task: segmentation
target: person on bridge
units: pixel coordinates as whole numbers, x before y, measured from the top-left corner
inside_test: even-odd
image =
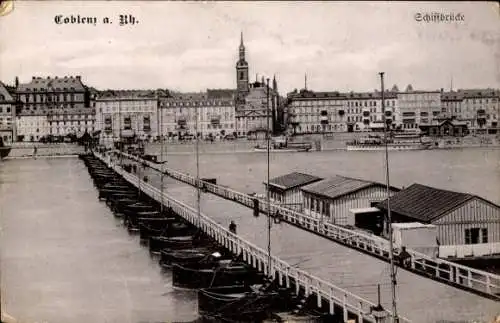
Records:
[[[411,255],[406,251],[406,247],[404,246],[402,246],[402,249],[399,255],[400,264],[404,266],[405,267],[409,267],[411,260]]]
[[[229,231],[233,233],[234,234],[236,234],[236,229],[237,227],[234,221],[231,221],[230,225],[229,226]]]

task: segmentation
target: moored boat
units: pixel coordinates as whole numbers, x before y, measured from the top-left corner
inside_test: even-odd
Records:
[[[0,136],[0,160],[7,157],[9,154],[11,150],[11,147],[4,144],[3,140]]]
[[[161,250],[160,265],[164,268],[171,268],[175,264],[184,265],[188,263],[201,262],[208,259],[209,257],[214,256],[214,252],[220,254],[220,258],[224,259],[228,259],[233,256],[221,249],[223,248],[212,247],[201,247],[185,249],[174,249],[168,248]]]
[[[182,265],[174,264],[172,268],[172,284],[175,288],[192,289],[196,289],[221,286],[226,286],[249,285],[256,284],[262,281],[263,275],[245,263],[231,260],[221,260],[213,262],[198,262]]]
[[[153,236],[160,236],[164,234],[168,233],[169,226],[173,226],[173,225],[178,219],[174,217],[160,217],[158,218],[140,218],[138,219],[140,235],[140,240],[147,240]]]
[[[244,286],[225,286],[199,289],[198,294],[198,312],[202,317],[211,318],[221,317],[232,322],[260,322],[269,317],[272,310],[280,307],[280,303],[283,304],[279,292],[262,289],[260,285],[255,285],[251,286],[248,285]]]
[[[398,134],[392,135],[387,140],[387,150],[423,150],[431,148],[431,143],[427,141],[421,136],[417,134]],[[379,135],[368,135],[368,136],[346,143],[346,150],[351,151],[380,151],[385,150],[386,141]]]
[[[191,234],[189,235],[165,236],[154,236],[150,237],[149,242],[149,249],[151,253],[159,253],[162,249],[169,248],[183,249],[193,247],[202,246],[206,246],[211,245],[211,241],[204,237],[200,237],[195,234]],[[171,232],[172,235],[176,234],[175,232]]]

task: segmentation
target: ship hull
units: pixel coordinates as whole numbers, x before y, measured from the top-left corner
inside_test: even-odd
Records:
[[[11,149],[10,147],[0,147],[0,159],[6,158],[10,153]]]
[[[419,144],[415,145],[403,144],[388,144],[387,149],[391,151],[396,151],[419,150],[424,150],[429,149],[429,145]],[[347,145],[346,148],[347,151],[381,151],[385,150],[385,145],[380,145],[358,144],[354,144],[352,145]]]

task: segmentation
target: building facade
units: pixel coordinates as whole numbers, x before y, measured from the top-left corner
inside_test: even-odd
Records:
[[[354,226],[354,220],[348,212],[352,209],[366,208],[371,207],[386,199],[387,195],[386,187],[384,184],[341,176],[336,176],[302,187],[301,189],[303,193],[304,205],[304,213],[313,217],[321,219],[322,221],[334,224],[348,226],[346,225]],[[391,195],[400,190],[392,186],[390,190]]]
[[[15,137],[15,102],[14,98],[3,83],[0,82],[0,138],[2,138],[4,144],[10,144],[14,141]]]
[[[481,256],[494,254],[500,252],[500,206],[475,195],[439,189],[418,184],[413,184],[390,198],[391,213],[393,222],[418,222],[437,226],[437,236],[439,248],[439,257],[445,257],[462,258],[468,256]],[[386,203],[385,201],[376,206],[386,212]]]
[[[86,132],[90,133],[94,131],[95,127],[95,111],[91,105],[90,100],[90,93],[82,82],[80,76],[58,77],[53,78],[49,77],[46,78],[35,77],[28,83],[22,83],[17,85],[16,90],[16,98],[19,103],[16,114],[17,139],[27,141],[39,141],[42,137],[53,136],[65,136],[69,134],[73,134],[79,136]]]
[[[178,93],[174,94],[169,97],[161,99],[160,107],[161,113],[159,121],[159,132],[164,136],[168,138],[181,138],[194,136],[198,133],[201,139],[210,139],[223,138],[229,134],[233,135],[235,131],[235,91],[223,89],[209,89],[205,92],[197,93]]]
[[[257,76],[254,83],[249,83],[249,67],[245,57],[245,48],[242,34],[239,49],[239,58],[236,64],[236,83],[237,87],[235,101],[235,131],[238,136],[247,136],[251,137],[270,132],[275,133],[282,127],[278,126],[283,122],[277,118],[284,115],[279,111],[281,110],[277,82],[274,76],[271,84],[263,76],[259,82]]]
[[[413,90],[412,86],[408,85],[405,92],[397,92],[397,106],[395,116],[395,122],[398,128],[405,130],[419,130],[420,125],[428,125],[432,123],[433,119],[439,117],[442,111],[441,102],[441,91],[417,91]]]
[[[303,212],[303,195],[301,189],[304,186],[322,180],[322,178],[307,174],[295,172],[284,175],[269,180],[269,188],[267,188],[267,182],[263,183],[269,191],[271,202],[279,205],[299,212]]]
[[[101,92],[95,99],[96,107],[96,130],[100,131],[100,144],[109,145],[126,137],[140,140],[151,141],[158,136],[158,105],[159,99],[156,91],[114,91],[110,90]]]
[[[352,92],[348,93],[330,92],[315,92],[304,89],[290,93],[287,98],[287,107],[289,115],[288,123],[291,127],[293,132],[298,134],[309,133],[321,133],[344,132],[367,131],[383,129],[382,96],[380,92]],[[384,95],[385,108],[388,113],[388,117],[391,121],[390,122],[394,124],[397,107],[397,97],[395,92],[386,91]]]
[[[468,127],[473,134],[478,133],[485,133],[494,134],[500,132],[499,120],[500,112],[500,90],[488,89],[460,89],[457,91],[444,92],[442,95],[442,111],[449,117],[466,122]]]

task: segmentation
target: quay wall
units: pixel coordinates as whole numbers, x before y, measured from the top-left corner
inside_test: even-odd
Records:
[[[85,152],[85,147],[76,144],[62,143],[16,143],[12,145],[10,153],[7,158],[18,158],[33,157],[35,146],[37,149],[36,156],[38,157],[47,156],[45,157],[54,156],[58,156],[75,155],[81,154]]]
[[[493,148],[500,148],[500,139],[495,135],[482,135],[480,136],[468,136],[460,138],[453,137],[437,138],[431,138],[434,143],[431,149],[451,149],[474,148],[488,147]],[[253,152],[254,146],[266,144],[266,140],[256,140],[239,139],[235,140],[217,140],[213,142],[199,140],[199,151],[201,154],[218,153],[236,153]],[[345,150],[347,142],[367,135],[369,133],[342,133],[331,136],[315,135],[304,135],[293,137],[293,140],[299,142],[319,142],[322,151]],[[189,154],[195,152],[196,148],[196,141],[181,142],[176,140],[165,140],[166,149],[164,154]],[[154,142],[146,144],[146,154],[157,155],[160,151],[160,142]],[[313,144],[313,150],[317,148]]]

